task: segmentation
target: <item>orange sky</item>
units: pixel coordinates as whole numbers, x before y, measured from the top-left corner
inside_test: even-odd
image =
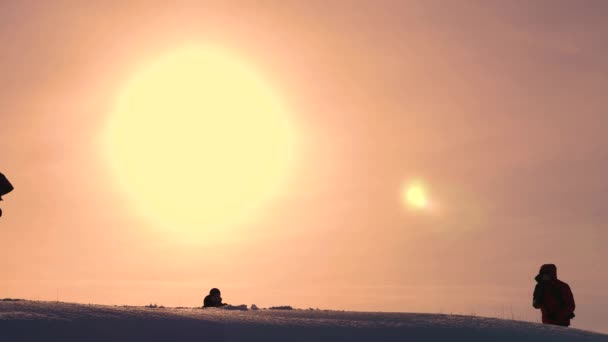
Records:
[[[259,5],[252,2],[133,2],[130,6],[120,2],[21,1],[0,3],[0,104],[0,167],[17,189],[3,201],[4,216],[0,220],[0,297],[116,304],[196,306],[210,287],[220,287],[227,303],[385,311],[446,312],[538,320],[540,315],[530,307],[533,278],[542,262],[557,263],[559,276],[572,286],[578,306],[573,326],[607,332],[608,299],[604,289],[608,214],[605,209],[608,146],[603,129],[607,124],[605,90],[608,86],[607,5],[601,1],[537,1],[530,4],[492,1],[433,2],[379,1],[275,1]],[[282,192],[250,221],[226,229],[219,239],[210,232],[197,232],[196,237],[158,227],[135,211],[111,171],[100,147],[104,127],[123,87],[142,64],[187,45],[218,45],[257,70],[279,95],[298,133],[297,159]],[[430,197],[442,205],[433,214],[405,210],[400,200],[401,184],[416,177],[427,183]]]

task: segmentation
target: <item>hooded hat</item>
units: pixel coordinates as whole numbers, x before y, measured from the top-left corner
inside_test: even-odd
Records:
[[[542,278],[543,275],[549,275],[550,279],[552,280],[556,280],[557,278],[557,269],[555,264],[545,264],[543,265],[542,265],[539,271],[537,278]]]
[[[215,288],[212,288],[209,293],[211,294],[209,295],[217,295],[215,294],[219,295],[221,294],[219,289]]]

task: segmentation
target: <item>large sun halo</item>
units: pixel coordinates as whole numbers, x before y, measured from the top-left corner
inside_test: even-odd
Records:
[[[106,153],[119,180],[141,212],[145,216],[166,227],[174,229],[193,228],[217,228],[239,223],[254,214],[277,195],[288,174],[293,155],[294,133],[288,117],[274,92],[253,69],[227,53],[207,48],[189,48],[169,54],[142,68],[126,85],[120,95],[106,128]]]

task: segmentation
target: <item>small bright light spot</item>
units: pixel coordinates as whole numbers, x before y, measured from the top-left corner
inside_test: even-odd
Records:
[[[428,208],[429,202],[426,191],[422,184],[418,183],[410,183],[404,187],[402,195],[404,203],[407,207],[414,209],[424,209]]]
[[[417,207],[425,207],[427,203],[426,197],[422,188],[418,187],[413,187],[408,190],[407,195],[407,199],[409,203]]]

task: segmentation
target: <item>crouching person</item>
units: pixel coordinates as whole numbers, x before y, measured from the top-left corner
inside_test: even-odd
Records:
[[[215,288],[212,288],[209,293],[204,299],[203,308],[218,307],[226,306],[228,304],[222,303],[222,301],[221,294],[219,289]]]

